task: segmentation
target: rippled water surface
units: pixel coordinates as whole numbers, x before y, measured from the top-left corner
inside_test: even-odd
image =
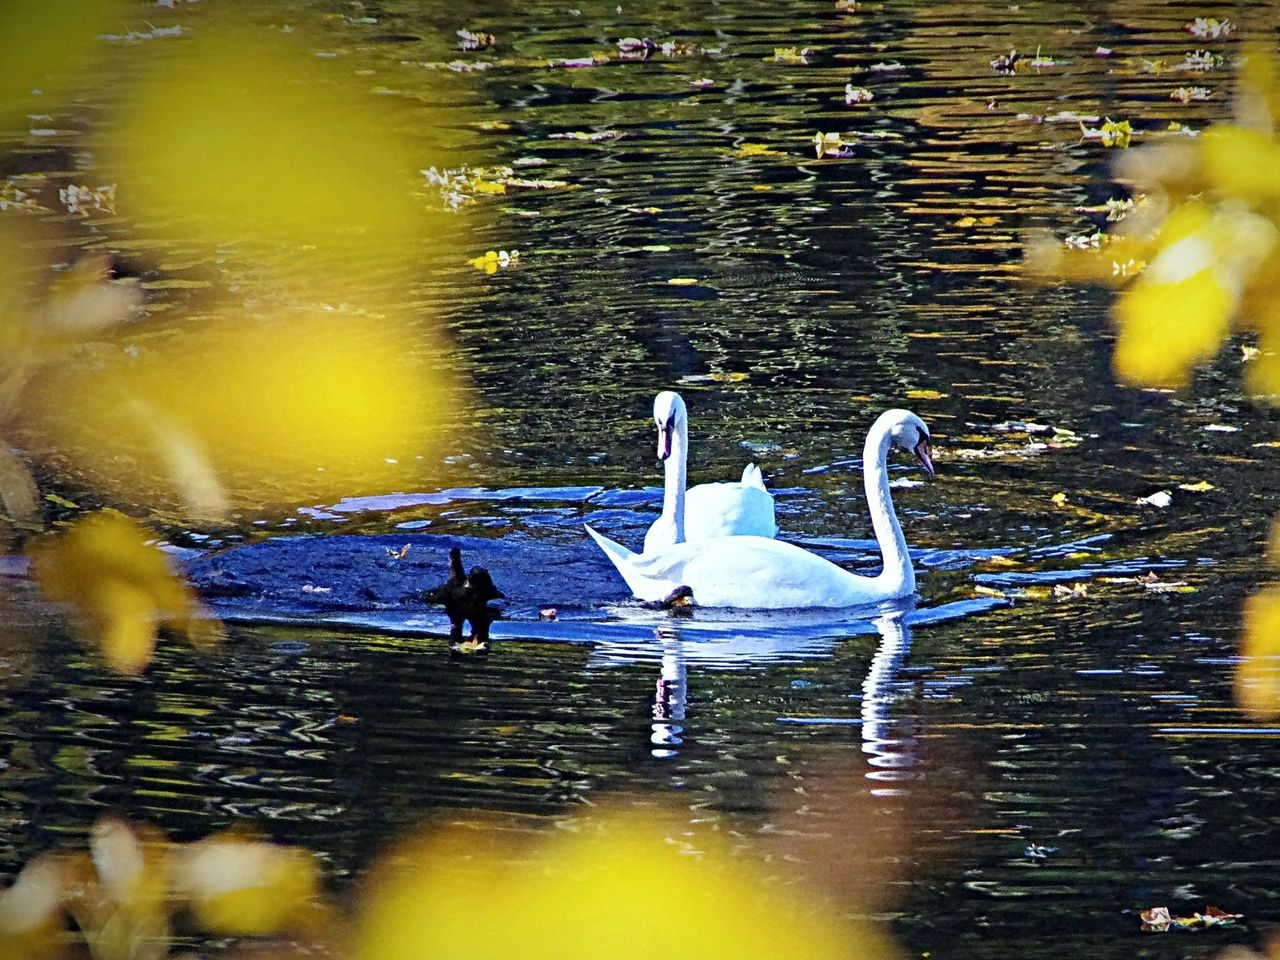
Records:
[[[454,261],[428,270],[401,296],[441,313],[475,393],[475,412],[445,452],[442,487],[316,506],[216,535],[174,531],[197,582],[230,623],[231,649],[211,658],[166,643],[144,679],[112,679],[48,625],[21,578],[0,579],[11,600],[0,622],[7,663],[0,782],[4,869],[79,835],[108,807],[192,837],[246,816],[320,852],[338,886],[358,876],[381,843],[404,827],[477,809],[498,812],[516,830],[541,831],[590,804],[667,805],[720,828],[773,871],[779,842],[806,878],[832,886],[844,911],[878,916],[910,952],[940,957],[1190,955],[1257,936],[1280,918],[1274,797],[1280,766],[1280,729],[1256,725],[1233,707],[1231,677],[1242,599],[1268,575],[1261,557],[1278,494],[1273,414],[1240,395],[1238,344],[1179,395],[1115,386],[1106,293],[1021,281],[1021,247],[1030,230],[1089,233],[1098,221],[1072,209],[1120,195],[1105,148],[1046,116],[1062,111],[1130,119],[1141,141],[1167,136],[1170,120],[1197,130],[1228,115],[1233,71],[1155,72],[1200,46],[1182,27],[1197,15],[1231,16],[1241,30],[1212,47],[1229,58],[1277,21],[1268,3],[1210,10],[1189,4],[882,3],[841,14],[829,3],[534,3],[499,10],[466,2],[425,14],[417,3],[291,6],[289,17],[323,17],[332,54],[386,95],[452,110],[445,143],[424,145],[424,167],[543,160],[529,172],[570,186],[477,198]],[[697,610],[688,620],[638,608],[582,531],[583,520],[635,546],[660,505],[648,412],[654,391],[679,388],[691,409],[691,480],[729,479],[754,459],[775,491],[783,535],[857,569],[876,565],[859,473],[865,427],[887,406],[910,406],[934,429],[938,475],[925,481],[901,463],[894,495],[920,571],[916,603],[851,614],[739,616]],[[443,615],[421,603],[421,590],[440,581],[452,542],[511,595],[488,657],[450,657]],[[1187,914],[1209,903],[1247,915],[1240,927],[1197,934],[1141,934],[1137,911],[1161,903]],[[21,142],[26,168],[60,171],[77,161],[71,133],[65,143]],[[1014,47],[1070,63],[1003,75],[988,64]],[[519,264],[487,276],[465,262],[488,249],[519,249]],[[677,53],[619,59],[620,37],[680,43]],[[815,159],[816,132],[841,132],[852,156]],[[495,49],[459,52],[455,29],[493,31]],[[1190,82],[1212,89],[1209,102],[1181,105],[1169,92]],[[848,82],[873,91],[869,104],[844,105]],[[180,8],[143,11],[156,22],[182,22]],[[186,277],[181,266],[152,268],[152,281]],[[1165,509],[1137,503],[1160,489],[1173,493]],[[862,858],[861,886],[840,868]],[[595,67],[555,64],[607,53]],[[89,245],[112,247],[109,223]]]

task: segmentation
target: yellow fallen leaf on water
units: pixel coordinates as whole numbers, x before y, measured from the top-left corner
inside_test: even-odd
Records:
[[[696,278],[682,277],[678,277],[674,278],[670,278],[666,281],[669,285],[680,286],[690,286],[695,285],[699,282]]]
[[[198,647],[209,647],[222,639],[221,624],[202,607],[193,589],[177,576],[160,548],[147,542],[150,532],[136,521],[114,511],[105,511],[80,520],[69,532],[31,549],[34,576],[48,599],[69,605],[79,621],[86,640],[97,648],[112,668],[126,674],[138,674],[149,662],[161,627],[175,631]]]
[[[787,156],[784,152],[775,149],[765,144],[753,143],[742,143],[735,148],[735,152],[738,156],[747,157],[767,156],[778,157]]]
[[[1206,481],[1200,481],[1195,483],[1184,483],[1176,485],[1178,489],[1190,492],[1206,492],[1215,489],[1214,485]]]
[[[1068,501],[1067,495],[1063,492],[1058,492],[1051,497],[1051,502],[1059,506],[1065,505]]]
[[[906,391],[905,396],[910,399],[933,400],[942,399],[948,396],[947,394],[939,391],[928,389],[914,389]]]
[[[490,250],[483,254],[468,261],[471,265],[489,274],[493,274],[500,269],[505,269],[518,263],[520,258],[519,250]]]

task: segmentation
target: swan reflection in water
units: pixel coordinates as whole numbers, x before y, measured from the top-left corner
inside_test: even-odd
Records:
[[[903,662],[910,651],[912,631],[900,612],[882,616],[873,621],[880,636],[880,641],[862,685],[861,729],[864,752],[872,769],[866,775],[868,779],[889,784],[899,784],[916,779],[921,775],[914,769],[920,764],[915,752],[918,741],[914,736],[898,734],[903,725],[914,725],[914,719],[891,716],[893,705],[911,692],[913,683],[899,681],[897,676]],[[902,786],[886,786],[871,790],[873,795],[888,796],[907,793]]]
[[[907,792],[902,784],[918,778],[917,738],[911,732],[903,733],[901,727],[915,723],[913,718],[892,717],[893,705],[911,694],[913,683],[899,681],[898,674],[911,646],[911,631],[901,608],[869,621],[881,638],[862,686],[861,735],[870,768],[865,776],[881,785],[872,789],[873,795],[888,796]],[[657,650],[650,646],[648,655],[659,654],[659,675],[656,682],[650,730],[651,755],[658,759],[675,759],[684,743],[684,729],[688,699],[688,662],[723,669],[743,669],[754,661],[749,657],[739,660],[710,654],[716,645],[696,640],[685,640],[678,624],[665,624],[654,629]],[[628,657],[620,650],[596,652],[597,666],[639,659],[640,650],[628,643]],[[829,655],[833,643],[825,649]],[[815,651],[805,649],[810,657]],[[770,659],[777,660],[777,650]]]
[[[683,724],[687,700],[687,669],[683,648],[684,643],[677,629],[662,627],[655,630],[656,638],[661,644],[661,668],[657,682],[652,714],[651,753],[657,759],[671,759],[678,756],[678,748],[683,745]]]

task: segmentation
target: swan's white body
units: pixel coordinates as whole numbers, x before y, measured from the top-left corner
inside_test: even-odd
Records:
[[[775,536],[777,531],[773,498],[764,487],[761,471],[754,463],[744,469],[741,480],[702,484],[686,489],[688,445],[688,419],[685,404],[678,394],[665,390],[655,398],[654,416],[659,432],[658,455],[664,462],[664,497],[662,513],[645,534],[644,554],[648,555],[681,542],[696,542],[733,535]]]
[[[858,576],[799,546],[759,536],[731,536],[697,542],[685,542],[642,554],[635,553],[586,526],[588,532],[609,557],[636,597],[648,601],[664,600],[679,586],[689,586],[697,605],[765,609],[820,607],[831,608],[869,604],[909,595],[916,589],[914,571],[890,493],[887,460],[891,445],[915,451],[927,471],[932,472],[927,428],[913,413],[893,409],[881,415],[868,434],[864,448],[864,483],[874,531],[883,557],[883,571],[875,577]]]

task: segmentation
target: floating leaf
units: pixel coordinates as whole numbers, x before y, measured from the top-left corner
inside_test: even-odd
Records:
[[[520,257],[519,250],[489,250],[484,254],[469,260],[468,263],[488,274],[494,274],[500,269],[506,269],[518,264]]]
[[[1106,118],[1101,126],[1096,128],[1089,128],[1082,120],[1080,125],[1082,140],[1100,140],[1105,147],[1126,148],[1130,145],[1132,130],[1129,120],[1117,121]]]
[[[1215,486],[1207,481],[1202,480],[1195,483],[1183,483],[1177,485],[1178,489],[1190,492],[1198,493],[1205,492],[1215,489]]]
[[[767,58],[777,63],[796,64],[808,64],[807,56],[811,53],[808,47],[804,48],[789,47],[789,48],[778,47],[774,49],[772,58]]]
[[[1185,104],[1194,101],[1206,101],[1210,99],[1212,95],[1211,91],[1207,88],[1203,87],[1184,87],[1180,86],[1170,93],[1170,98]]]
[[[823,133],[819,132],[814,134],[814,143],[816,158],[821,159],[827,157],[846,158],[853,155],[852,146],[846,143],[841,134],[833,132]]]
[[[459,39],[459,47],[464,50],[473,50],[496,45],[497,39],[492,33],[482,32],[475,32],[465,29],[460,29],[455,32]]]
[[[778,157],[787,156],[784,152],[779,151],[765,144],[753,143],[741,143],[736,146],[735,151],[736,155],[743,157],[750,157],[769,156]]]
[[[1058,506],[1066,505],[1068,501],[1067,495],[1063,492],[1058,492],[1051,497],[1051,502]]]
[[[695,285],[699,282],[696,278],[684,277],[676,277],[667,279],[667,284],[675,286],[690,286]]]
[[[560,132],[550,134],[549,139],[565,139],[596,143],[612,141],[622,138],[624,134],[615,130],[607,129],[599,131],[582,131]]]
[[[1229,20],[1220,21],[1215,18],[1203,18],[1199,17],[1184,26],[1184,30],[1199,39],[1216,39],[1227,36],[1234,30],[1234,24]]]

